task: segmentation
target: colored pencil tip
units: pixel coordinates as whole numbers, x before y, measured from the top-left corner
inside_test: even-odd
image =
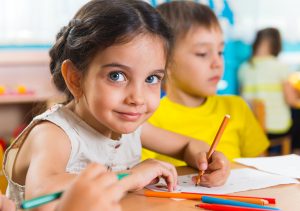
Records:
[[[264,205],[268,205],[269,203],[269,201],[264,199],[261,199]]]

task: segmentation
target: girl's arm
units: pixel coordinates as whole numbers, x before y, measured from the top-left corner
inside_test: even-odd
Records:
[[[66,173],[65,170],[71,151],[71,145],[67,136],[60,128],[53,124],[48,122],[45,122],[35,127],[30,133],[25,143],[30,143],[31,158],[29,167],[27,172],[25,186],[26,184],[25,193],[25,198],[28,199],[46,194],[64,190],[70,185],[77,176],[72,174]],[[56,201],[40,208],[43,210],[52,210],[56,204]]]

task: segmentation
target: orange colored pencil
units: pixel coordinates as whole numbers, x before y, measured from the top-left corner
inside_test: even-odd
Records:
[[[201,200],[202,195],[195,194],[183,193],[166,192],[162,192],[146,190],[144,192],[145,197],[146,196],[151,197],[168,198],[177,198],[190,199]]]
[[[201,200],[202,196],[205,196],[205,194],[201,194],[183,193],[162,192],[147,190],[145,190],[144,193],[145,196],[152,197],[167,198],[171,198],[188,199]],[[244,202],[255,204],[264,205],[266,205],[270,203],[266,200],[258,198],[250,198],[234,196],[213,196],[216,198],[227,199]]]
[[[206,195],[204,194],[198,194],[180,193],[166,192],[162,192],[146,190],[144,192],[145,197],[146,196],[151,197],[170,198],[181,198],[186,199],[201,200],[202,196]],[[226,199],[234,200],[244,202],[253,203],[251,204],[265,205],[269,204],[267,200],[256,198],[250,198],[234,196],[227,196],[221,195],[223,196],[218,196],[214,195],[215,198],[219,198]]]
[[[228,122],[230,118],[230,115],[226,114],[219,128],[211,146],[207,154],[207,160],[210,161],[208,160],[212,157],[211,156],[215,150],[216,147],[219,142],[221,137]],[[200,170],[199,173],[196,184],[195,184],[196,186],[200,184],[201,176],[203,176],[204,172],[203,170]]]

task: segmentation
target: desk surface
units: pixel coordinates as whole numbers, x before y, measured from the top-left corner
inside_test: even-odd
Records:
[[[200,203],[199,201],[193,200],[189,200],[175,201],[171,199],[166,198],[162,198],[146,197],[142,195],[143,191],[128,194],[121,202],[122,207],[123,211],[145,211],[149,210],[154,211],[167,211],[169,210],[174,211],[197,210],[201,210],[200,208],[196,208],[195,205]],[[276,207],[281,209],[283,211],[293,211],[300,210],[300,184],[290,184],[288,185],[278,185],[278,186],[261,189],[256,190],[246,191],[238,193],[234,193],[231,195],[237,195],[254,196],[274,198],[276,199]],[[193,173],[196,171],[187,167],[181,167],[177,169],[179,175],[183,175]],[[232,164],[232,168],[239,168],[244,166],[237,164]]]

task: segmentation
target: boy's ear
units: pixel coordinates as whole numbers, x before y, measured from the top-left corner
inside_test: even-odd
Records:
[[[61,72],[67,87],[74,97],[75,99],[79,99],[82,95],[82,75],[80,72],[70,60],[64,60],[61,67]]]

